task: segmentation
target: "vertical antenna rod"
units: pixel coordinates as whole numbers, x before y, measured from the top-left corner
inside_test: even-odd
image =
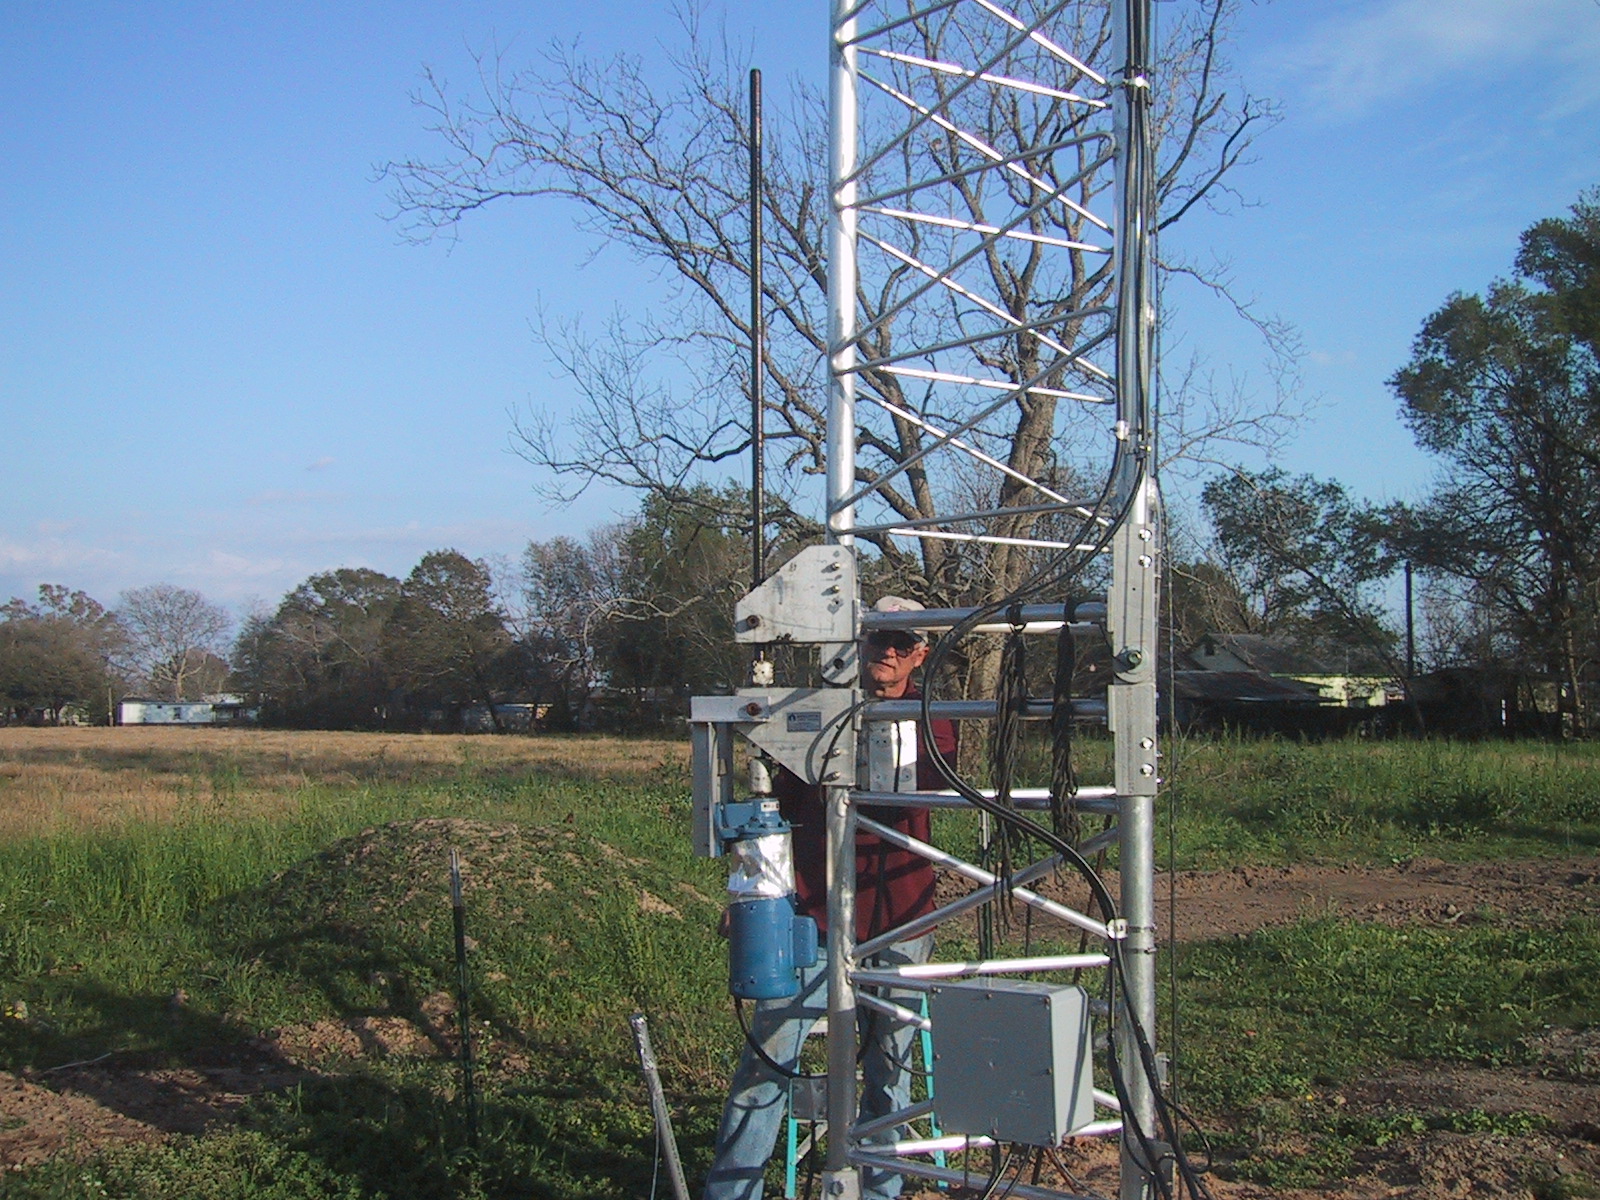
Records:
[[[753,67],[749,75],[750,132],[749,136],[750,310],[751,363],[750,367],[752,477],[751,492],[752,556],[752,588],[759,586],[766,574],[764,483],[764,381],[765,331],[763,296],[763,130],[761,72]]]

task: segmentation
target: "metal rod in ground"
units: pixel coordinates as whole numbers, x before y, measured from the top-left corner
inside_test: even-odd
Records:
[[[690,1200],[667,1105],[661,1084],[644,1014],[636,1012],[629,1017],[649,1094],[651,1107],[656,1127],[658,1143],[666,1160],[676,1200]]]
[[[460,1053],[468,1145],[475,1150],[478,1145],[477,1110],[470,1010],[470,978],[468,969],[465,912],[458,851],[452,847],[450,853],[450,878],[457,970]]]

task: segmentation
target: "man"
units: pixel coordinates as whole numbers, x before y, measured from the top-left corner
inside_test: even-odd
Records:
[[[800,990],[795,997],[757,1002],[750,1023],[750,1035],[768,1059],[792,1073],[807,1034],[827,1012],[827,908],[825,811],[822,790],[781,769],[773,782],[783,817],[792,825],[798,912],[817,919],[823,948],[816,965],[800,971]],[[765,1165],[772,1153],[785,1113],[788,1077],[772,1070],[747,1042],[733,1077],[704,1194],[705,1200],[761,1200]],[[936,874],[927,859],[889,844],[875,834],[861,830],[856,839],[857,886],[856,935],[859,943],[932,911]],[[908,1106],[910,1089],[909,1061],[915,1029],[878,1016],[863,1015],[860,1030],[863,1043],[860,1112],[863,1120]],[[862,684],[875,699],[920,699],[913,677],[929,654],[926,636],[919,631],[883,631],[870,634],[862,644]],[[927,807],[864,806],[862,814],[924,842],[930,841],[930,816]],[[928,961],[934,941],[930,933],[892,945],[869,961],[885,967]],[[902,1189],[899,1173],[870,1169],[862,1173],[864,1200],[894,1200]],[[942,786],[919,728],[916,788],[931,791]],[[933,724],[934,744],[952,761],[956,751],[955,729],[949,720]],[[886,595],[873,606],[879,613],[923,610],[916,601]],[[888,998],[911,1008],[918,1003],[916,994],[889,992]]]

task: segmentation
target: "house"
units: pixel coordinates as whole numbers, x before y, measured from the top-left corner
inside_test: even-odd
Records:
[[[244,698],[233,694],[213,694],[197,700],[174,700],[149,697],[127,696],[118,704],[118,725],[158,725],[211,726],[255,723],[258,710],[246,702]]]
[[[1294,646],[1261,634],[1205,634],[1188,650],[1189,659],[1203,671],[1230,673],[1249,672],[1313,686],[1326,701],[1352,708],[1378,707],[1400,698],[1400,688],[1374,652],[1355,649],[1340,650],[1343,661],[1337,664]]]
[[[1555,737],[1562,733],[1560,687],[1547,677],[1506,667],[1477,665],[1442,668],[1416,677],[1410,683],[1411,696],[1423,728],[1430,733],[1469,738],[1534,736]]]
[[[1343,711],[1326,700],[1315,687],[1292,679],[1280,679],[1254,671],[1216,671],[1178,667],[1161,680],[1165,689],[1161,697],[1162,717],[1188,730],[1245,729],[1263,733],[1341,733],[1343,722],[1333,715]]]

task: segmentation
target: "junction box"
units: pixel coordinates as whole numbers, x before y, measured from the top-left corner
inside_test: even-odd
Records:
[[[932,989],[929,1002],[934,1041],[934,1096],[939,1125],[945,1133],[992,1137],[999,1141],[1039,1146],[1056,1146],[1065,1135],[1093,1121],[1091,1025],[1087,993],[1079,986],[1008,980],[942,982]]]

